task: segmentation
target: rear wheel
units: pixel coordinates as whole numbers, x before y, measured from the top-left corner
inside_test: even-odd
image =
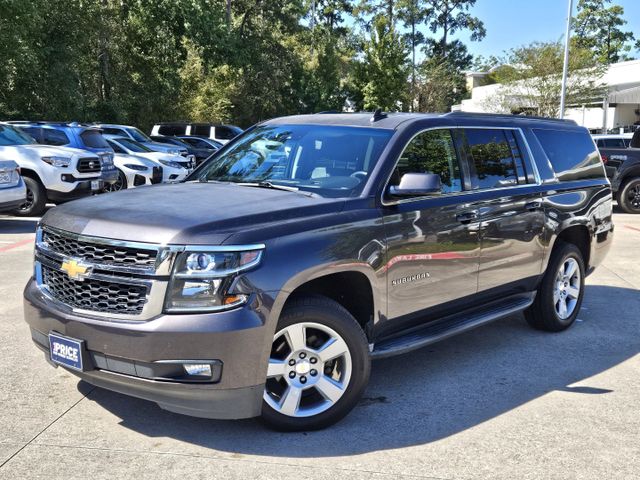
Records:
[[[529,324],[535,328],[548,331],[556,332],[564,330],[571,326],[577,317],[583,299],[585,271],[583,258],[581,252],[575,245],[566,243],[560,241],[553,251],[548,267],[539,288],[533,305],[524,313]]]
[[[640,214],[640,177],[634,178],[627,181],[619,192],[617,200],[620,207],[627,213],[636,214]]]
[[[370,363],[367,340],[360,326],[347,310],[337,303],[325,297],[307,297],[294,301],[286,307],[278,324],[271,351],[263,400],[262,417],[267,424],[276,429],[287,431],[314,430],[326,427],[340,420],[356,405],[368,382]]]
[[[43,185],[38,180],[25,176],[24,179],[26,190],[26,201],[14,212],[19,216],[40,216],[44,212],[46,205],[46,191]]]

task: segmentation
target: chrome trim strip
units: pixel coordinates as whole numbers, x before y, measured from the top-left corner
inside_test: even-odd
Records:
[[[265,244],[249,244],[247,245],[222,245],[218,246],[196,245],[187,245],[182,247],[184,251],[191,252],[235,252],[239,252],[255,250],[265,250]]]
[[[427,200],[430,199],[465,195],[488,191],[504,190],[518,188],[523,188],[542,185],[541,179],[535,163],[535,159],[531,153],[527,140],[523,133],[522,128],[518,127],[484,126],[476,126],[466,125],[464,126],[439,126],[426,128],[417,132],[409,139],[396,160],[392,169],[386,181],[380,196],[380,201],[383,206],[393,206],[401,204]],[[536,179],[536,183],[521,184],[510,186],[479,190],[465,190],[430,196],[422,196],[387,202],[385,200],[385,193],[388,189],[390,180],[400,159],[408,146],[413,140],[417,136],[425,132],[433,130],[459,130],[464,128],[473,129],[489,129],[518,131],[522,140],[526,146],[529,155],[534,166],[534,176]]]

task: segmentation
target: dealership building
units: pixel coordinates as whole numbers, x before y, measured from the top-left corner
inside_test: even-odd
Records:
[[[593,132],[600,132],[605,130],[609,132],[629,132],[640,126],[640,60],[634,60],[609,65],[601,80],[606,87],[607,94],[601,99],[596,99],[590,104],[569,106],[565,113],[565,118],[573,119],[580,125],[587,127]],[[463,100],[461,104],[452,106],[452,110],[472,112],[501,113],[518,113],[518,99],[511,98],[509,103],[512,107],[512,112],[505,112],[501,102],[495,100],[505,95],[502,84],[486,84],[488,72],[466,72],[467,88],[471,93],[471,98]],[[525,110],[527,105],[521,105]]]

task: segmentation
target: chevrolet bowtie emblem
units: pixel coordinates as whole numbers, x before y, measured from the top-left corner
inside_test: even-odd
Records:
[[[65,272],[71,279],[78,280],[83,280],[88,274],[90,267],[79,262],[75,260],[69,259],[63,261],[61,266],[61,270]]]

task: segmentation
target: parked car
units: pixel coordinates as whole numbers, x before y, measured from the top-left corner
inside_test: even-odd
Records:
[[[179,155],[152,151],[144,145],[125,137],[116,137],[106,136],[107,140],[115,151],[121,154],[125,154],[143,158],[153,162],[162,167],[162,182],[177,182],[182,180],[193,170],[195,162],[187,159]]]
[[[633,137],[633,133],[626,133],[624,134],[597,134],[592,136],[598,148],[628,148]]]
[[[163,143],[156,142],[136,127],[123,125],[107,124],[96,124],[102,129],[104,134],[114,137],[128,138],[141,144],[153,151],[167,153],[173,155],[177,155],[188,156],[187,147],[175,146],[173,145],[169,146]]]
[[[101,162],[102,180],[106,183],[114,183],[117,179],[117,172],[113,163],[113,152],[102,136],[101,131],[95,127],[79,124],[75,122],[70,123],[56,122],[14,122],[14,126],[18,127],[35,139],[37,143],[46,145],[70,147],[94,153],[99,157]]]
[[[200,165],[205,160],[213,153],[217,150],[210,146],[209,144],[205,143],[206,147],[196,147],[192,144],[177,137],[154,136],[150,137],[155,141],[172,145],[181,146],[187,148],[188,153],[194,157],[196,162],[196,166]]]
[[[97,155],[86,151],[68,147],[44,145],[37,144],[33,138],[14,126],[0,122],[0,158],[14,160],[20,168],[27,192],[26,201],[17,209],[16,214],[26,216],[36,216],[43,213],[47,203],[61,203],[100,192],[104,186],[101,168],[101,160]]]
[[[137,155],[129,154],[116,143],[112,143],[115,151],[114,162],[118,170],[118,180],[114,183],[109,185],[105,185],[105,191],[112,192],[147,185],[157,184],[163,182],[163,168],[159,163]]]
[[[20,174],[20,169],[17,163],[12,160],[5,160],[0,157],[0,212],[14,211],[24,204],[26,200],[26,189],[25,184]]]
[[[222,144],[226,143],[240,134],[244,131],[236,126],[211,123],[197,123],[175,122],[156,123],[152,128],[151,135],[176,136],[200,136],[212,139]]]
[[[216,151],[222,148],[223,144],[215,140],[206,137],[192,136],[179,136],[175,137],[197,148],[208,148],[212,149]]]
[[[36,235],[35,274],[26,287],[24,312],[34,341],[55,364],[100,387],[151,400],[170,411],[209,418],[241,418],[261,415],[268,424],[281,430],[307,430],[325,427],[345,416],[359,401],[368,381],[371,359],[403,354],[520,311],[534,328],[556,332],[569,328],[575,321],[585,294],[585,277],[599,265],[610,247],[613,235],[611,190],[597,150],[587,130],[569,121],[457,112],[444,115],[376,113],[328,114],[278,118],[261,123],[200,167],[184,183],[124,191],[59,207],[43,217]],[[421,368],[407,356],[406,369]],[[105,265],[111,272],[107,278],[100,273]],[[124,251],[115,260],[111,249]],[[101,298],[103,288],[115,294]]]
[[[633,134],[594,136],[606,170],[607,176],[611,183],[612,190],[620,208],[627,213],[640,214],[640,148],[636,148],[630,146],[634,140]],[[636,145],[640,147],[640,129],[636,133]]]

